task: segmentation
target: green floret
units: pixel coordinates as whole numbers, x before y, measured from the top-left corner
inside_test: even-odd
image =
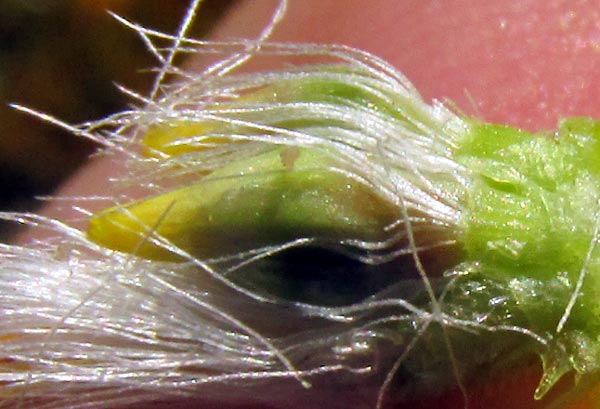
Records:
[[[416,309],[426,311],[440,298],[444,314],[460,321],[534,334],[545,372],[535,396],[542,397],[562,375],[571,370],[584,375],[600,369],[600,255],[595,247],[600,225],[600,121],[587,118],[567,118],[556,132],[532,133],[508,126],[484,123],[457,115],[438,103],[429,105],[401,82],[342,64],[316,66],[289,73],[271,73],[271,79],[257,78],[248,86],[240,86],[237,99],[199,104],[199,115],[167,117],[150,125],[141,145],[167,162],[172,154],[183,169],[207,159],[219,166],[188,173],[194,182],[99,212],[91,217],[88,237],[102,246],[153,260],[180,262],[194,257],[204,260],[236,259],[262,248],[288,249],[285,244],[308,238],[312,246],[350,256],[383,270],[393,264],[395,285],[406,278],[396,257],[423,249],[430,258],[444,259],[444,252],[436,252],[448,242],[457,248],[458,265],[444,265],[441,271],[429,271],[414,291]],[[242,277],[247,288],[262,287],[269,296],[281,288],[280,298],[319,305],[350,304],[374,296],[390,282],[374,278],[373,292],[349,299],[339,296],[338,284],[343,281],[361,287],[344,263],[339,269],[327,262],[293,269],[283,267],[286,260],[302,260],[298,255],[256,267],[258,274],[238,273],[232,280]],[[298,283],[335,274],[341,278],[331,286],[338,294],[326,300],[317,282],[303,296]],[[487,338],[478,345],[491,355],[500,351],[503,339],[488,345]],[[399,332],[413,333],[414,329],[408,319]],[[465,357],[473,356],[469,342],[464,343]],[[299,271],[294,282],[290,270]],[[223,94],[232,93],[225,83]]]

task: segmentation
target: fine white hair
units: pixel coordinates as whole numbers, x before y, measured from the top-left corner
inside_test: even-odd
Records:
[[[275,378],[305,388],[335,373],[337,383],[376,383],[371,400],[365,398],[364,407],[382,406],[383,395],[397,366],[432,322],[468,330],[497,330],[480,322],[449,317],[440,306],[439,290],[420,262],[420,253],[441,246],[452,246],[461,221],[460,195],[469,182],[468,170],[451,159],[451,150],[470,125],[440,102],[426,103],[404,76],[388,64],[366,52],[339,45],[276,43],[267,39],[286,9],[283,1],[268,26],[257,39],[224,42],[202,41],[185,37],[199,2],[193,1],[177,35],[163,34],[117,17],[126,26],[136,31],[159,62],[155,87],[146,98],[123,88],[140,106],[91,122],[73,126],[25,107],[14,106],[100,143],[103,155],[127,162],[128,173],[113,182],[121,193],[111,198],[82,198],[73,207],[81,211],[87,200],[106,200],[108,205],[122,205],[132,199],[127,189],[134,185],[152,195],[240,158],[251,158],[277,145],[305,147],[334,154],[339,164],[335,170],[364,184],[398,209],[397,221],[388,227],[390,234],[384,241],[341,240],[338,247],[363,264],[376,266],[401,258],[416,265],[416,278],[392,286],[348,305],[334,306],[285,301],[240,285],[229,277],[230,271],[252,264],[293,247],[307,246],[314,238],[308,237],[216,260],[199,259],[157,236],[147,237],[186,259],[181,262],[158,262],[104,248],[87,238],[85,232],[64,222],[30,214],[0,213],[0,217],[43,230],[45,239],[21,245],[0,245],[0,404],[25,408],[79,408],[110,407],[158,399],[206,397],[217,401],[234,401],[244,396],[234,391],[251,384],[263,390],[256,400],[285,402],[285,395],[264,387]],[[251,132],[212,135],[248,143],[225,144],[172,156],[159,153],[149,157],[140,154],[140,139],[150,126],[181,121],[202,123],[208,120],[247,127]],[[353,85],[395,108],[393,113],[350,101],[330,102],[251,102],[233,107],[226,103],[269,84],[307,78]],[[265,57],[283,62],[297,56],[320,60],[318,65],[277,68],[258,72],[237,72],[248,60]],[[176,54],[219,56],[218,60],[202,70],[190,71],[173,65]],[[396,355],[386,363],[379,363],[375,346],[382,339],[392,343]],[[278,125],[282,120],[304,119],[313,125],[291,130]],[[172,145],[204,145],[206,134],[172,141]],[[430,299],[417,305],[410,292],[423,291]],[[327,407],[346,407],[347,402],[332,395]],[[401,322],[412,331],[396,331]],[[524,332],[518,328],[500,328]]]

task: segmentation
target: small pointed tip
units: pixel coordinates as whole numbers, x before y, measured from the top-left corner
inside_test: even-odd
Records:
[[[540,354],[542,360],[544,373],[535,391],[534,396],[535,400],[541,400],[565,374],[573,369],[570,363],[564,351],[550,351]]]

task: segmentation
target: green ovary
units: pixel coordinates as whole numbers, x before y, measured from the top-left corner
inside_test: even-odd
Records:
[[[473,172],[472,187],[465,201],[463,244],[467,260],[477,262],[480,274],[505,286],[528,322],[524,326],[551,341],[540,353],[544,364],[545,376],[536,393],[540,398],[561,375],[573,368],[583,374],[600,368],[600,293],[600,249],[595,249],[596,234],[600,217],[600,171],[599,122],[586,118],[571,118],[562,122],[557,133],[532,134],[506,126],[476,123],[455,157]],[[559,325],[582,273],[586,274],[580,292],[563,326]]]

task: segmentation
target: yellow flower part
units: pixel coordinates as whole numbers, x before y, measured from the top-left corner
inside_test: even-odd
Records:
[[[318,239],[320,243],[333,245],[344,240],[356,239],[377,241],[385,239],[386,228],[398,218],[397,209],[360,182],[334,169],[335,162],[326,155],[316,150],[281,147],[248,160],[241,160],[221,168],[194,184],[172,190],[163,194],[105,210],[91,218],[88,233],[92,240],[109,248],[151,259],[170,261],[182,260],[182,253],[198,258],[216,258],[300,239]]]

